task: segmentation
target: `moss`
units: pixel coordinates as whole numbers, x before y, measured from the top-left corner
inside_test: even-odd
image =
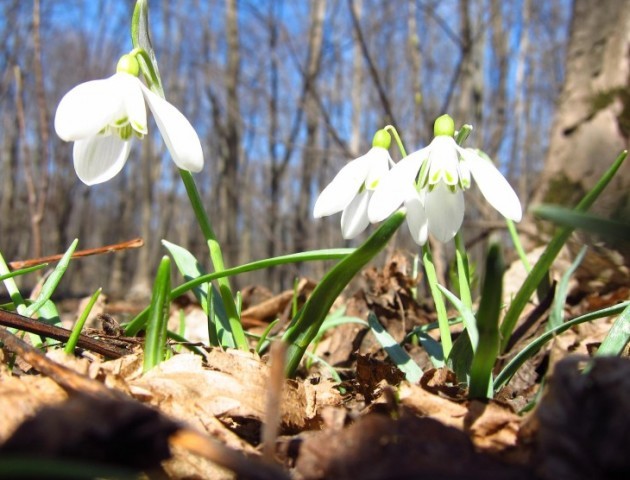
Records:
[[[619,99],[622,104],[622,110],[617,117],[617,121],[619,129],[624,138],[630,138],[630,88],[626,87],[618,87],[605,91],[599,92],[591,98],[591,109],[593,115],[609,107],[615,100]]]
[[[561,205],[568,207],[572,207],[583,197],[586,192],[581,184],[577,182],[572,182],[562,173],[558,171],[549,181],[549,186],[543,198],[544,203]]]

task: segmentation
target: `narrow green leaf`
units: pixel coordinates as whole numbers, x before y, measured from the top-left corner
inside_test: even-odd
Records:
[[[381,224],[379,228],[357,249],[334,266],[317,285],[304,306],[296,316],[282,339],[288,344],[286,372],[289,377],[293,376],[308,346],[315,337],[322,323],[329,312],[335,300],[356,274],[383,249],[405,219],[405,213],[401,210],[396,212]]]
[[[226,348],[235,348],[235,342],[231,330],[229,319],[221,296],[214,286],[211,283],[207,282],[196,285],[192,289],[193,293],[211,322],[214,326],[216,334],[212,335],[209,331],[209,335],[211,342],[216,337],[220,345]],[[197,260],[189,251],[182,247],[162,239],[162,243],[171,255],[179,271],[186,281],[192,282],[206,274]],[[208,302],[211,298],[211,304]],[[210,288],[211,294],[208,293]]]
[[[153,368],[163,360],[167,338],[167,326],[170,302],[169,301],[170,282],[171,266],[169,257],[164,256],[160,263],[154,283],[149,313],[149,320],[147,325],[145,343],[143,370],[145,372]]]
[[[421,331],[417,331],[417,336],[419,340],[421,345],[424,349],[428,355],[432,363],[435,368],[441,368],[445,366],[445,361],[443,355],[443,350],[441,344],[436,340],[425,332]]]
[[[260,337],[258,341],[255,349],[256,353],[260,355],[262,351],[264,351],[269,343],[267,340],[267,338],[273,328],[279,323],[279,319],[275,319],[267,326]]]
[[[499,243],[492,243],[487,254],[485,273],[480,302],[477,314],[477,327],[479,335],[479,340],[476,351],[474,353],[470,373],[469,398],[491,398],[493,393],[492,376],[492,371],[499,353],[499,318],[502,304],[503,276],[505,269],[501,247]]]
[[[421,378],[423,373],[421,368],[415,363],[407,353],[386,330],[382,326],[373,312],[368,313],[368,323],[373,333],[382,347],[395,364],[405,375],[407,380],[411,383],[417,383]]]
[[[554,299],[546,329],[549,330],[558,326],[564,322],[564,309],[569,288],[569,283],[573,274],[582,261],[587,250],[587,246],[583,246],[582,248],[571,265],[563,275],[556,288]]]
[[[505,385],[525,362],[539,351],[542,346],[559,334],[579,324],[620,313],[630,306],[630,302],[623,302],[623,303],[581,316],[566,322],[559,326],[549,331],[544,333],[535,339],[515,355],[495,378],[494,387],[496,392]]]
[[[349,248],[341,249],[327,249],[296,253],[256,261],[218,272],[202,275],[177,287],[170,292],[170,299],[172,300],[178,297],[200,285],[207,283],[220,278],[263,269],[278,265],[311,261],[343,259],[355,251],[357,249]],[[125,334],[129,336],[134,336],[143,328],[147,320],[148,308],[141,312],[129,323],[125,327]]]
[[[511,303],[500,328],[501,336],[501,352],[505,351],[517,322],[527,303],[539,284],[545,277],[551,265],[573,231],[573,227],[561,227],[549,243],[536,264],[528,275]],[[587,193],[574,209],[578,212],[585,212],[595,201],[614,176],[627,157],[627,151],[623,151],[599,180],[592,190]]]
[[[630,239],[630,223],[603,218],[600,216],[572,210],[560,206],[543,204],[533,208],[532,210],[535,215],[563,226],[589,231],[597,234],[604,238],[614,238],[624,240]]]
[[[630,306],[628,306],[615,321],[597,351],[595,356],[620,356],[630,340]]]
[[[75,239],[56,266],[52,273],[47,278],[39,294],[33,303],[26,308],[24,316],[30,317],[39,311],[43,304],[47,302],[55,291],[65,272],[70,262],[72,256],[78,244],[78,239]]]
[[[44,263],[37,265],[33,266],[9,272],[10,273],[2,274],[0,276],[0,282],[10,278],[27,274],[44,268],[48,266],[48,263]]]
[[[69,355],[73,354],[80,335],[83,328],[92,309],[101,293],[102,288],[98,288],[92,295],[86,306],[79,317],[72,330],[72,332],[68,340],[64,349],[65,353]]]
[[[435,267],[432,260],[432,256],[428,244],[424,244],[423,249],[423,263],[427,280],[435,306],[438,319],[438,323],[440,332],[440,338],[443,351],[443,357],[448,358],[451,352],[453,345],[449,322],[444,299],[440,291]]]
[[[144,56],[139,56],[138,59],[144,77],[150,79],[149,86],[155,93],[164,99],[164,93],[158,68],[156,56],[152,45],[149,28],[148,13],[148,0],[137,0],[132,17],[131,30],[131,34],[133,47],[142,49],[148,55],[148,59]]]

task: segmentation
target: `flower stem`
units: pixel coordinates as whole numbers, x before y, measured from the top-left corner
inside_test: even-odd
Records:
[[[530,272],[532,268],[521,243],[513,220],[506,219],[506,223],[515,248],[522,263],[526,271],[526,274]]]
[[[456,258],[457,265],[460,297],[464,305],[470,309],[472,306],[472,296],[470,290],[470,275],[468,257],[461,233],[458,231],[455,236]]]
[[[428,244],[423,245],[423,262],[428,282],[435,305],[438,318],[438,323],[444,359],[448,358],[453,345],[447,313],[443,295],[438,286],[437,276],[431,253]]]
[[[179,171],[198,223],[206,240],[209,249],[211,261],[216,272],[221,272],[225,270],[225,266],[221,248],[210,222],[192,175],[191,172],[181,169]],[[247,351],[249,346],[241,324],[228,277],[222,277],[217,280],[219,287],[219,291],[225,307],[229,322],[236,345],[239,349]]]
[[[397,144],[403,158],[407,156],[406,149],[405,149],[401,139],[395,127],[391,125],[388,125],[383,129],[391,132]]]

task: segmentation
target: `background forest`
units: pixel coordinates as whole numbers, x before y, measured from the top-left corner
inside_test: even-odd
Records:
[[[345,162],[367,151],[375,131],[390,123],[396,126],[410,152],[431,140],[433,119],[448,112],[458,126],[467,122],[475,127],[468,144],[485,150],[497,163],[527,207],[545,164],[558,96],[562,88],[573,6],[571,1],[493,0],[348,0],[277,1],[231,0],[157,0],[150,2],[152,35],[167,98],[191,120],[201,138],[207,164],[197,178],[229,265],[307,249],[345,246],[339,231],[339,216],[313,221],[311,208],[317,195]],[[8,261],[64,252],[74,237],[80,238],[79,248],[92,248],[142,236],[145,248],[74,262],[64,288],[83,294],[102,285],[108,295],[148,292],[161,251],[161,238],[182,245],[203,259],[205,248],[177,175],[160,138],[132,151],[128,166],[114,180],[90,188],[78,181],[72,166],[71,147],[55,136],[51,120],[61,96],[78,83],[112,75],[118,57],[131,49],[128,28],[133,1],[94,1],[0,0],[0,250]],[[471,245],[480,244],[488,230],[504,228],[496,212],[480,201],[477,192],[468,199],[464,236]],[[264,282],[271,289],[287,288],[298,274],[319,275],[323,265],[270,270],[240,279],[240,284]],[[416,253],[406,235],[400,235],[396,246]],[[447,260],[449,254],[434,247],[435,256]]]

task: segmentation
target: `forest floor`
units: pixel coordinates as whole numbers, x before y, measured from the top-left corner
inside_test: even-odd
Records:
[[[630,478],[630,363],[626,353],[620,358],[599,358],[583,370],[613,321],[609,318],[580,325],[558,336],[531,359],[492,401],[470,400],[449,370],[433,368],[421,347],[408,345],[409,354],[425,370],[419,384],[410,384],[386,356],[370,330],[351,322],[331,330],[317,347],[317,354],[338,371],[343,382],[333,381],[328,370],[316,364],[293,380],[283,380],[280,347],[260,357],[254,353],[202,348],[204,357],[182,351],[143,375],[141,340],[119,337],[110,324],[105,331],[94,330],[88,335],[125,354],[110,360],[84,347],[78,357],[65,356],[61,350],[50,350],[46,356],[5,332],[4,350],[0,350],[0,478],[57,478],[340,479],[579,479]],[[414,327],[436,321],[432,310],[414,301],[413,289],[417,284],[402,257],[393,257],[382,270],[365,269],[359,287],[341,302],[347,315],[362,318],[371,310],[398,342]],[[625,285],[589,293],[574,285],[565,309],[567,319],[629,299],[630,290]],[[291,294],[269,295],[244,309],[244,321],[254,332],[274,317],[287,321]],[[541,307],[510,352],[543,331],[547,310]],[[203,315],[197,304],[182,305],[190,318]],[[111,303],[104,309],[116,319],[122,304]],[[307,296],[311,283],[303,281],[301,294]]]

